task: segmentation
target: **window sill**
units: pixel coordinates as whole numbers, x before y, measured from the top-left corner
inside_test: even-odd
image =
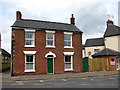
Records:
[[[37,72],[34,70],[26,70],[23,72]]]
[[[73,71],[73,69],[66,69],[63,71]]]
[[[33,45],[26,45],[23,47],[36,47]]]
[[[45,48],[55,48],[55,46],[45,46]]]
[[[72,49],[74,47],[63,47],[65,48],[69,48],[67,49],[71,48]]]

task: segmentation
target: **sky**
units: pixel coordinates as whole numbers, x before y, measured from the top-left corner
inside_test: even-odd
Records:
[[[115,25],[118,25],[118,4],[119,0],[0,0],[0,24],[1,40],[2,38],[1,45],[2,43],[1,47],[6,50],[10,53],[11,51],[11,27],[15,21],[16,19],[16,11],[21,11],[23,20],[24,19],[30,19],[47,21],[58,22],[66,23],[70,23],[71,14],[74,14],[75,20],[75,24],[83,33],[82,38],[83,44],[85,43],[86,39],[90,38],[103,37],[106,27],[106,21],[109,19],[113,20]]]

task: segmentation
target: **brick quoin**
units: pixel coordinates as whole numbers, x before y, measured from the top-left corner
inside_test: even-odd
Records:
[[[54,73],[56,74],[60,73],[81,72],[83,71],[82,56],[82,34],[80,33],[73,33],[72,36],[72,44],[73,48],[71,49],[65,49],[64,46],[64,33],[61,31],[55,31],[55,48],[45,48],[46,44],[46,34],[45,30],[36,30],[35,33],[35,47],[24,47],[25,45],[25,30],[23,29],[13,29],[14,31],[14,40],[13,55],[13,62],[14,60],[13,69],[14,75],[25,75],[25,74],[29,75],[34,74],[46,74],[47,72],[47,58],[46,60],[45,55],[51,51],[56,55],[56,58],[54,58]],[[35,68],[36,72],[24,72],[25,70],[25,53],[24,55],[23,51],[37,51],[35,55]],[[73,71],[64,71],[64,53],[62,52],[74,52],[73,59]]]

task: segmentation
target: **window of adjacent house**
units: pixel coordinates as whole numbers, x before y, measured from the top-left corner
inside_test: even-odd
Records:
[[[6,57],[5,55],[5,63],[7,63],[8,59],[7,55]]]
[[[96,53],[100,51],[100,49],[94,49],[94,53]]]
[[[26,55],[25,66],[25,70],[34,70],[34,55]]]
[[[46,46],[54,46],[54,33],[46,33]]]
[[[64,46],[67,47],[72,47],[72,34],[64,34]]]
[[[32,46],[34,46],[34,32],[25,32],[25,45]]]
[[[4,56],[2,54],[2,63],[4,63]]]
[[[65,70],[72,70],[72,56],[70,55],[65,55]]]

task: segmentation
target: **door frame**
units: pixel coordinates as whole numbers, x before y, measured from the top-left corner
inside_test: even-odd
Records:
[[[47,57],[47,62],[48,60],[48,58],[52,58],[53,60],[53,73],[48,73],[48,63],[47,66],[47,74],[54,74],[54,57]]]

